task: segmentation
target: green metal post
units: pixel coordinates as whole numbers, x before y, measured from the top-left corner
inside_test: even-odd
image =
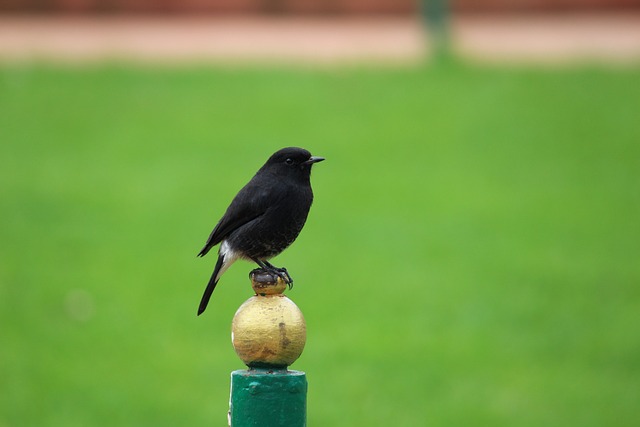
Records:
[[[449,32],[450,22],[450,12],[448,0],[422,0],[422,12],[423,18],[430,33],[432,38],[432,44],[435,58],[439,59],[450,56],[450,36]]]
[[[305,372],[299,371],[255,369],[234,371],[231,375],[231,396],[229,420],[231,427],[302,427],[306,426],[306,406],[307,384]]]

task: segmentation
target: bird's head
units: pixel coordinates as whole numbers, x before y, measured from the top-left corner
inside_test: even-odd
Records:
[[[283,176],[290,176],[304,179],[308,179],[310,175],[312,164],[326,160],[322,157],[312,156],[310,152],[304,149],[295,147],[288,147],[280,150],[274,153],[265,164],[262,169]]]

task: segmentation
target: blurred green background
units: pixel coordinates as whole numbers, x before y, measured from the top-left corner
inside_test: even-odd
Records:
[[[310,426],[637,426],[640,421],[640,68],[616,69],[579,66],[563,69],[491,68],[454,64],[407,69],[381,68],[298,69],[210,67],[143,68],[112,65],[79,68],[33,65],[0,67],[0,426],[127,426],[226,425],[230,371],[243,367],[230,345],[230,321],[236,309],[250,294],[247,263],[236,263],[222,279],[204,316],[196,317],[197,306],[216,259],[195,256],[233,196],[277,148],[300,145],[328,159],[314,168],[312,181],[316,198],[307,225],[296,243],[273,262],[288,267],[297,284],[288,295],[301,307],[308,322],[307,348],[293,368],[308,372],[308,421]]]

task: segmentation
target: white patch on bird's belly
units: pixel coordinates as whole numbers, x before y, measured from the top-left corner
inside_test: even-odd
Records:
[[[220,246],[219,253],[225,257],[225,261],[226,263],[226,259],[237,258],[237,256],[233,250],[230,247],[227,241],[223,239]]]
[[[239,253],[231,249],[231,248],[225,239],[221,244],[219,250],[219,255],[223,257],[223,263],[221,268],[217,275],[216,280],[218,280],[227,269],[240,257]]]

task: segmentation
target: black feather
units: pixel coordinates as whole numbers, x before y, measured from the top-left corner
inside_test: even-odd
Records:
[[[198,316],[204,312],[207,306],[211,296],[218,282],[216,278],[224,262],[224,255],[219,255],[217,262],[212,275],[208,283],[201,300],[198,310]]]

